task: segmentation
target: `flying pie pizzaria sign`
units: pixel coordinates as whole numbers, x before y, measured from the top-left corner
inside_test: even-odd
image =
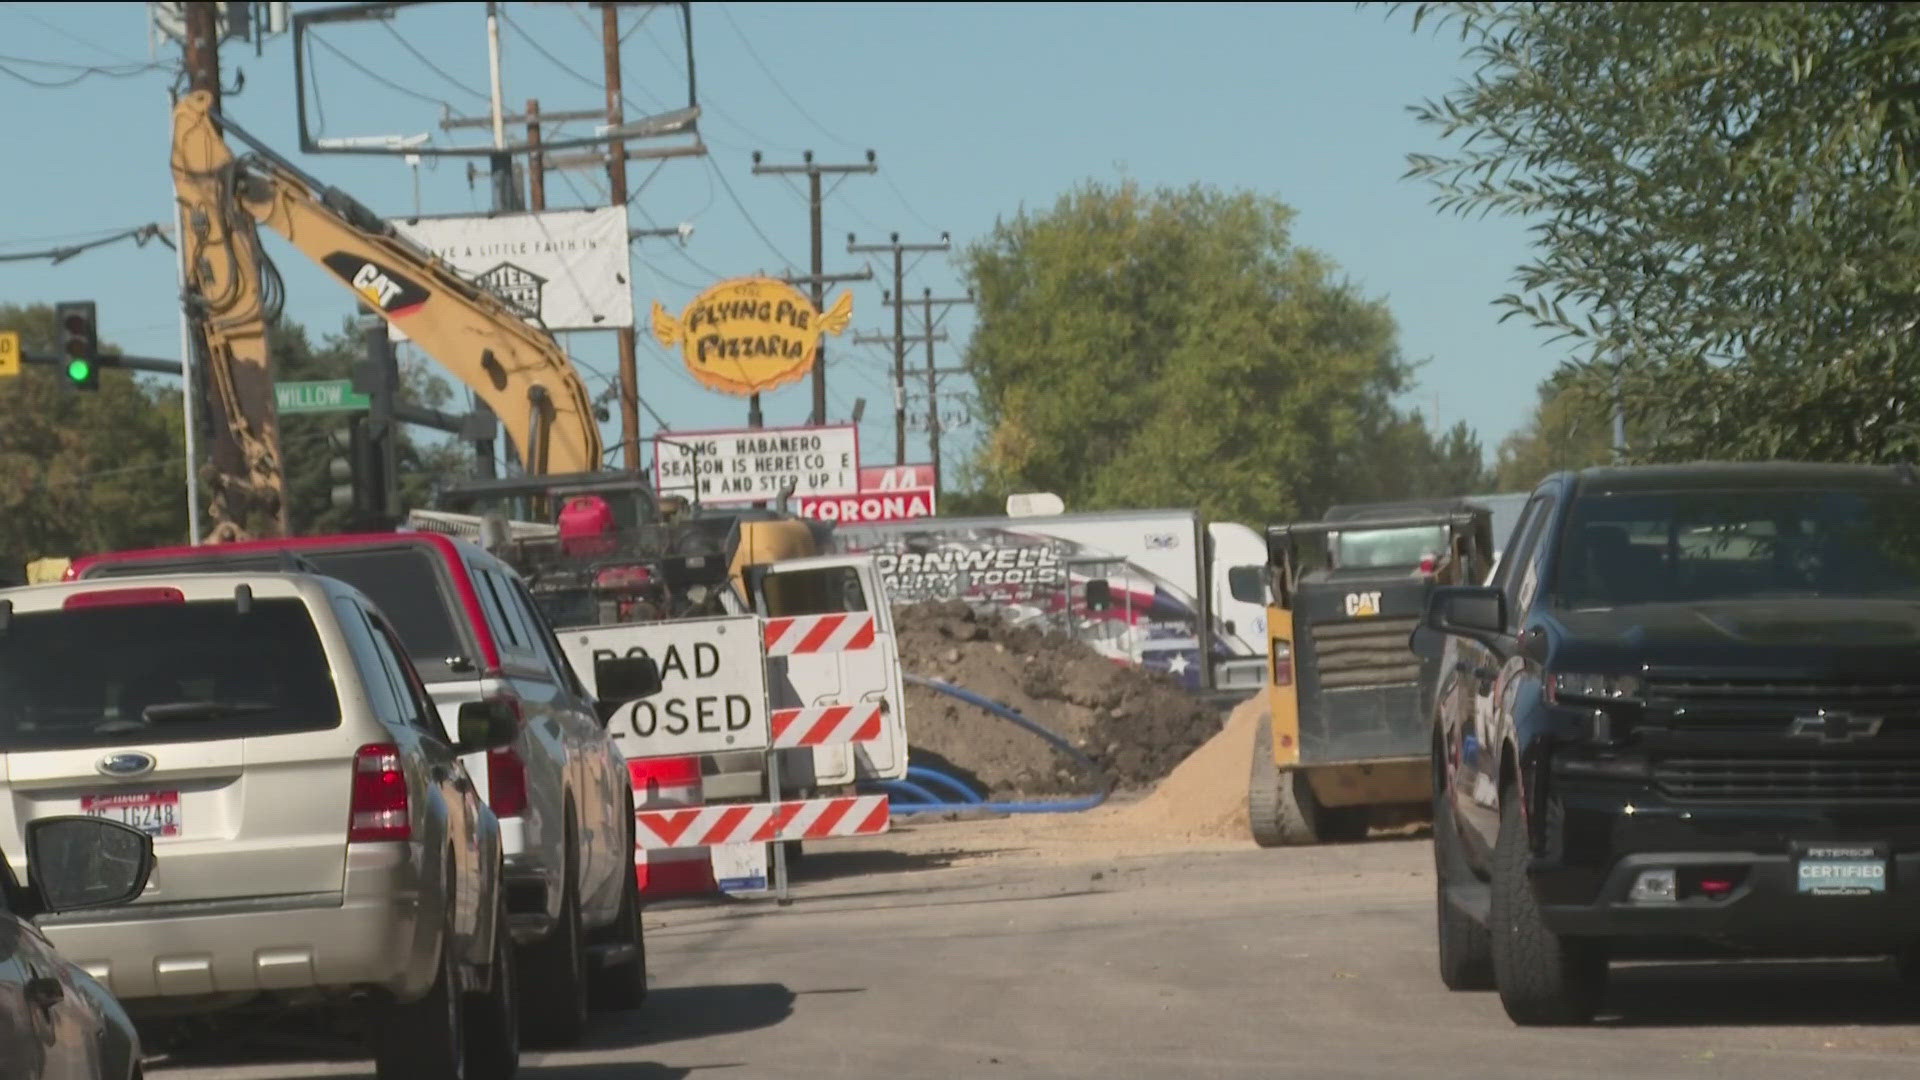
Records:
[[[679,346],[686,367],[703,386],[726,393],[747,397],[800,380],[814,367],[823,334],[841,334],[851,321],[852,295],[844,291],[825,313],[818,312],[804,293],[782,281],[760,277],[723,281],[697,296],[676,319],[656,301],[652,308],[652,329],[657,340],[665,347]]]

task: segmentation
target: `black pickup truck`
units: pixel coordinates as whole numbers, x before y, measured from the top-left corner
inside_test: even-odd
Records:
[[[1417,653],[1440,658],[1433,750],[1438,943],[1442,980],[1452,989],[1495,989],[1517,1024],[1589,1023],[1604,1002],[1610,960],[1684,956],[1894,956],[1909,986],[1920,986],[1920,480],[1909,467],[1706,464],[1593,470],[1551,477],[1535,489],[1490,585],[1436,589],[1411,644]]]

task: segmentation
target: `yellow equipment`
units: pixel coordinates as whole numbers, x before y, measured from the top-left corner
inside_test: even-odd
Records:
[[[404,238],[362,204],[309,176],[213,111],[211,94],[193,91],[175,105],[172,168],[180,210],[189,299],[211,388],[241,462],[215,448],[214,540],[243,539],[265,517],[286,531],[284,483],[267,350],[267,325],[277,313],[279,281],[259,243],[256,226],[262,223],[285,238],[484,400],[500,418],[530,476],[600,469],[603,447],[587,386],[552,337],[517,314],[491,292],[459,276],[450,266]],[[226,135],[245,143],[253,152],[237,158],[227,146]]]
[[[1477,505],[1448,501],[1335,507],[1323,521],[1270,527],[1267,534],[1273,603],[1268,609],[1269,661],[1265,679],[1272,720],[1257,732],[1248,794],[1251,831],[1262,847],[1362,838],[1371,827],[1390,827],[1428,818],[1431,799],[1431,716],[1437,662],[1422,663],[1407,644],[1433,587],[1482,581],[1492,552],[1490,513]],[[1313,541],[1322,548],[1323,564],[1306,568],[1300,542]]]

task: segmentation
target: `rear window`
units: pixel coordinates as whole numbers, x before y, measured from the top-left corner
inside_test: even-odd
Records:
[[[370,550],[300,550],[296,554],[322,574],[341,580],[364,593],[388,617],[424,681],[457,677],[448,667],[448,658],[471,657],[453,613],[438,557],[424,548],[409,546]],[[202,559],[107,562],[87,571],[86,577],[248,569],[280,569],[285,565],[279,552],[253,552],[233,555],[211,555]]]
[[[1443,526],[1421,526],[1417,527],[1342,532],[1335,534],[1333,562],[1339,569],[1390,568],[1418,565],[1425,556],[1438,556],[1447,550],[1447,529]]]
[[[16,614],[0,637],[0,750],[12,751],[214,739],[331,729],[340,723],[339,707],[323,648],[309,612],[301,599],[255,599],[249,612],[240,614],[232,600],[168,605],[110,607]],[[159,719],[152,706],[175,706]]]
[[[452,657],[472,658],[451,612],[440,560],[433,554],[419,547],[373,551],[308,551],[301,554],[321,572],[345,582],[362,591],[389,620],[424,681],[454,677],[446,662]]]

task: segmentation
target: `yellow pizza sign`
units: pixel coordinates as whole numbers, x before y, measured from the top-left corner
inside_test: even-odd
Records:
[[[787,283],[763,277],[733,279],[716,285],[697,296],[677,319],[656,302],[652,306],[652,332],[664,347],[680,346],[685,365],[698,381],[713,390],[743,396],[759,393],[800,380],[814,367],[823,334],[841,334],[851,320],[852,294],[843,292],[825,313],[818,312],[806,295]]]

